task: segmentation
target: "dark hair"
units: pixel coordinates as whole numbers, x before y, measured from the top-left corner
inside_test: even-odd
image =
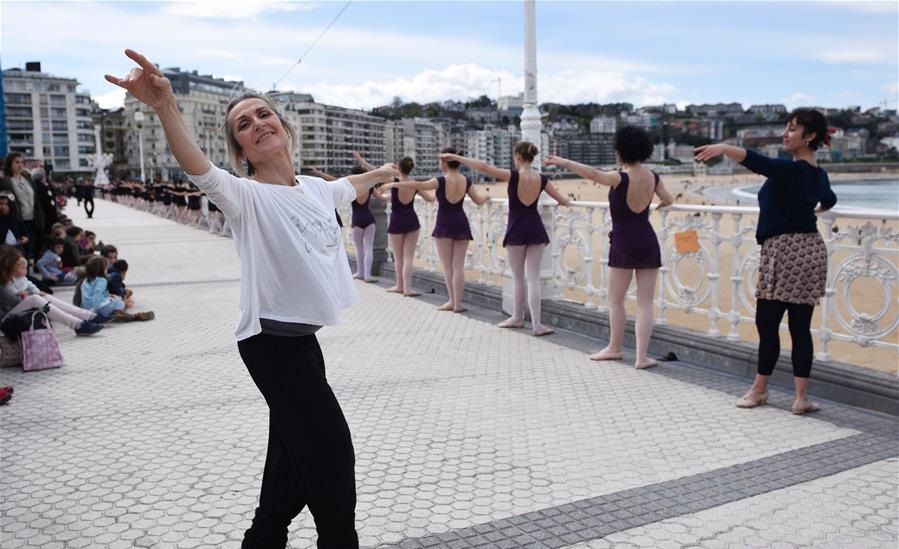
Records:
[[[61,245],[65,246],[66,244],[65,240],[58,238],[51,238],[49,242],[49,246],[51,249],[57,245]]]
[[[452,160],[448,160],[446,163],[449,169],[458,169],[460,165],[459,161]],[[440,151],[441,153],[456,154],[461,154],[453,147],[447,147]]]
[[[82,228],[77,226],[71,226],[66,229],[66,235],[69,237],[73,238],[77,236],[84,231],[83,230]]]
[[[536,157],[540,150],[533,144],[529,142],[523,141],[517,144],[514,149],[514,152],[520,155],[524,161],[531,162]]]
[[[298,143],[296,131],[293,126],[278,109],[273,99],[269,96],[253,92],[246,92],[231,101],[226,110],[224,128],[230,163],[235,172],[240,176],[252,176],[255,172],[255,168],[249,160],[242,158],[243,150],[237,141],[235,133],[228,120],[231,111],[240,103],[249,99],[258,99],[263,101],[275,114],[290,137],[292,146]],[[242,160],[247,163],[244,167]]]
[[[122,259],[119,259],[112,263],[112,268],[120,273],[124,273],[128,271],[129,266],[126,260]]]
[[[351,175],[356,175],[366,173],[366,171],[364,167],[360,165],[354,165],[351,170]]]
[[[86,238],[95,237],[96,237],[96,233],[95,233],[91,231],[85,231],[84,235]]]
[[[12,279],[12,276],[20,257],[23,257],[14,247],[7,245],[0,245],[0,284],[5,285],[9,283]]]
[[[634,126],[625,126],[617,130],[614,141],[614,147],[622,162],[627,164],[631,164],[644,161],[652,155],[654,147],[651,137],[645,130]]]
[[[826,118],[823,113],[817,110],[808,108],[797,108],[790,113],[786,121],[788,123],[793,121],[798,125],[803,126],[803,136],[809,135],[814,133],[816,137],[808,142],[809,148],[814,151],[819,149],[822,144],[830,146],[830,135]]]
[[[24,155],[22,153],[15,151],[11,151],[4,160],[3,165],[3,170],[4,174],[8,177],[12,177],[12,165],[16,158],[23,158],[24,160]]]
[[[415,167],[415,161],[410,157],[403,157],[398,164],[400,172],[404,175],[409,175]]]
[[[105,274],[107,267],[107,261],[105,257],[93,255],[87,262],[85,268],[85,275],[88,280],[95,280],[98,276],[102,276]]]
[[[114,245],[108,244],[102,247],[100,251],[100,255],[104,257],[108,257],[111,253],[117,253],[117,249]]]

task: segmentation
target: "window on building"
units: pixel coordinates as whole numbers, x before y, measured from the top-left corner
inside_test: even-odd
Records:
[[[66,170],[70,169],[70,161],[67,159],[59,159],[57,158],[54,163],[55,170]]]
[[[55,107],[66,107],[66,99],[65,95],[54,95],[56,94],[50,96],[50,104]]]
[[[79,167],[90,167],[90,163],[88,159],[81,158],[80,160],[79,158]]]
[[[52,118],[58,118],[63,119],[67,118],[67,110],[64,108],[51,108],[50,113]]]
[[[68,130],[68,125],[66,120],[52,120],[52,129],[55,131],[63,131]]]
[[[58,157],[59,156],[69,156],[69,147],[64,145],[54,145],[53,148],[53,155]]]
[[[61,90],[60,84],[48,83],[46,86],[47,91],[52,91],[50,92],[59,91]]]

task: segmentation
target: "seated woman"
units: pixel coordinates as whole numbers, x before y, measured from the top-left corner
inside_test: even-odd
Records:
[[[86,335],[98,332],[103,327],[98,323],[93,321],[99,316],[96,312],[77,307],[49,295],[38,292],[32,293],[32,288],[23,284],[18,278],[23,278],[27,271],[27,260],[12,246],[0,245],[0,305],[0,313],[4,319],[11,314],[16,314],[49,305],[48,318],[53,321],[63,324],[72,329],[79,335]]]

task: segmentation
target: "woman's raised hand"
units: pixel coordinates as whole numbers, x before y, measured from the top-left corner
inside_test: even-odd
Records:
[[[713,144],[700,146],[694,149],[695,160],[700,161],[705,161],[723,155],[727,146],[722,143]]]
[[[562,168],[567,159],[558,156],[552,155],[548,155],[543,161],[543,166],[558,166]]]
[[[438,155],[440,160],[449,161],[461,161],[464,157],[457,154],[447,153],[441,153]]]
[[[153,108],[157,107],[166,101],[174,99],[171,83],[155,65],[138,52],[130,49],[125,49],[126,56],[135,61],[139,66],[134,68],[123,79],[109,74],[104,75],[106,80],[125,89],[143,103]]]

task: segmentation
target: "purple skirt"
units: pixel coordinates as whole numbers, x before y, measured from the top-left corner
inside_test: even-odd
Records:
[[[420,223],[417,215],[413,209],[395,209],[391,211],[387,232],[390,234],[405,234],[420,229]]]
[[[473,240],[467,215],[462,211],[438,212],[436,222],[431,236],[435,238],[446,238],[456,240]]]
[[[541,244],[549,244],[549,238],[539,214],[534,210],[529,210],[526,214],[514,216],[510,213],[506,234],[503,241],[503,247],[510,246],[522,246]]]
[[[649,269],[661,267],[661,252],[657,237],[653,228],[649,228],[626,231],[612,231],[610,235],[610,246],[608,262],[609,267],[628,269]]]

